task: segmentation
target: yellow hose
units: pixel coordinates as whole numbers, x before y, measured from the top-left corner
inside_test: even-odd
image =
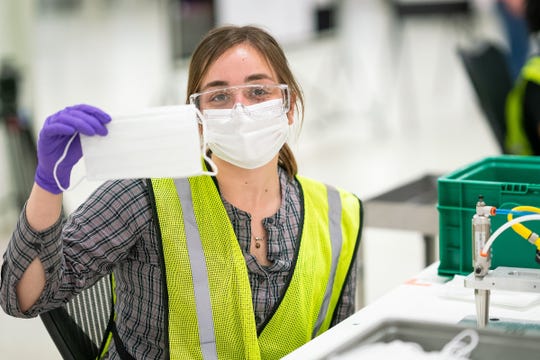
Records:
[[[530,239],[529,238],[533,232],[521,223],[517,223],[512,226],[512,229],[518,234],[526,240]],[[512,209],[512,211],[524,211],[531,212],[540,213],[540,208],[535,207],[531,206],[517,206]],[[512,213],[508,213],[507,218],[508,222],[509,221],[513,219],[513,217]],[[540,250],[540,246],[539,248],[540,243],[536,245]]]

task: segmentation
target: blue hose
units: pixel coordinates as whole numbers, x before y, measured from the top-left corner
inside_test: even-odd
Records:
[[[501,209],[497,208],[495,211],[496,215],[505,215],[509,214],[522,216],[525,215],[529,215],[536,214],[538,213],[526,211],[517,211],[506,209]]]

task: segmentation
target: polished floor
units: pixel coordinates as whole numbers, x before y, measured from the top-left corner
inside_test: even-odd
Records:
[[[456,55],[456,46],[487,37],[503,41],[495,13],[488,7],[478,7],[471,18],[437,16],[396,19],[385,0],[342,0],[337,31],[304,41],[284,44],[292,67],[304,89],[306,100],[305,119],[301,134],[293,144],[300,166],[301,173],[352,191],[365,200],[427,173],[441,174],[487,156],[498,154],[498,148],[476,103],[473,92]],[[33,62],[33,116],[37,128],[45,116],[69,104],[85,102],[97,105],[113,112],[138,107],[184,102],[185,63],[171,62],[166,30],[160,24],[167,19],[163,2],[137,1],[135,7],[119,0],[117,7],[106,1],[95,1],[77,13],[48,11],[37,16],[34,24],[35,44]],[[364,302],[368,304],[424,267],[421,233],[380,228],[366,228],[363,236]],[[0,312],[0,359],[58,359],[59,355],[38,319],[26,320],[13,319]],[[9,202],[3,199],[2,206],[5,210],[0,220],[0,251],[5,248],[15,217]],[[65,197],[68,211],[79,203],[97,184],[85,182]],[[1,179],[0,184],[9,189],[9,180]]]

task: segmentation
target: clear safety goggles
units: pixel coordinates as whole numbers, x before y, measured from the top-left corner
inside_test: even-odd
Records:
[[[232,86],[220,88],[193,94],[189,97],[191,105],[192,103],[202,112],[206,110],[228,110],[233,109],[238,103],[247,106],[255,105],[273,100],[281,100],[282,113],[288,112],[290,108],[290,97],[287,84],[245,84],[247,85]]]

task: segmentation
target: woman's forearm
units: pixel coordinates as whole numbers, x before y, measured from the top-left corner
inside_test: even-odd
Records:
[[[35,183],[26,206],[26,217],[30,226],[37,231],[41,231],[46,229],[56,223],[61,215],[62,203],[62,194],[56,195],[45,190]],[[19,302],[19,306],[23,312],[29,309],[39,298],[45,286],[45,273],[44,268],[39,258],[35,258],[24,273],[16,288],[17,296]]]
[[[35,183],[34,185],[26,205],[26,217],[30,226],[37,231],[41,231],[46,229],[55,224],[61,215],[62,203],[62,194],[55,195],[45,190]]]

